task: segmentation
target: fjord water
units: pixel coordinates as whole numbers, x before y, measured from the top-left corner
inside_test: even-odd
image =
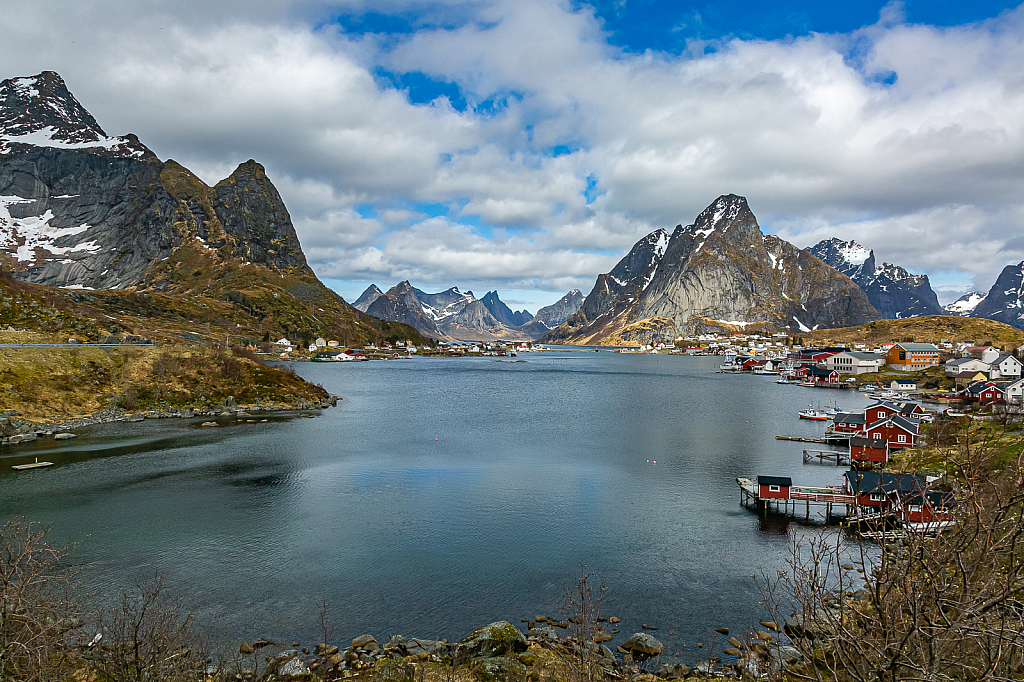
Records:
[[[295,364],[297,373],[343,399],[321,416],[201,428],[198,421],[166,420],[100,426],[69,443],[38,442],[0,458],[0,521],[20,514],[53,526],[55,537],[81,543],[74,556],[84,578],[110,595],[159,569],[171,590],[183,595],[216,640],[229,644],[259,636],[312,643],[317,636],[317,603],[325,599],[337,641],[368,633],[458,639],[485,622],[556,614],[563,584],[571,583],[582,563],[608,587],[604,613],[623,618],[618,644],[646,622],[661,627],[656,635],[683,656],[716,627],[742,628],[762,617],[755,575],[783,566],[794,524],[778,517],[762,518],[740,507],[736,476],[787,475],[804,484],[840,483],[842,468],[801,464],[804,444],[776,441],[775,434],[820,435],[825,425],[797,419],[797,409],[833,398],[850,410],[868,403],[863,394],[777,385],[772,377],[716,374],[721,358],[581,352],[566,352],[503,358],[421,359],[365,363]],[[58,464],[50,469],[11,473],[10,466],[34,455]]]

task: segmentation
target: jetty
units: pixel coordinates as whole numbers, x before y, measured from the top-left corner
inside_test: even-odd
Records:
[[[834,444],[847,445],[852,434],[833,432],[828,432],[821,437],[817,438],[802,436],[776,435],[777,440],[822,444]]]
[[[827,518],[832,518],[835,507],[842,506],[846,512],[857,504],[856,496],[847,494],[841,486],[801,486],[793,485],[792,480],[786,477],[758,476],[757,481],[741,477],[735,479],[740,489],[741,505],[745,507],[752,506],[762,511],[772,509],[788,516],[796,516],[801,505],[804,509],[806,518],[810,518],[811,506],[823,507]]]
[[[803,463],[815,462],[824,464],[833,460],[836,466],[846,464],[850,464],[850,454],[847,452],[843,452],[831,450],[821,450],[803,449]]]

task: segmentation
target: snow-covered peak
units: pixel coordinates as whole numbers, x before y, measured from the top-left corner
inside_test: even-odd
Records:
[[[969,316],[988,295],[984,292],[976,291],[967,293],[955,301],[943,306],[943,310],[953,315],[965,316]]]
[[[23,149],[20,145],[68,149],[103,149],[119,156],[142,156],[146,149],[133,137],[109,137],[88,111],[84,109],[67,88],[62,78],[54,72],[45,71],[35,76],[8,79],[0,82],[0,156]]]

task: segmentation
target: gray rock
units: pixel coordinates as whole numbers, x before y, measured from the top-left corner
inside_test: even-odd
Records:
[[[448,643],[444,641],[411,638],[406,641],[406,648],[409,655],[416,655],[421,653],[425,653],[431,655],[440,655],[444,653],[448,647]]]
[[[519,653],[526,650],[528,646],[528,642],[519,629],[507,621],[498,621],[477,629],[459,643],[459,647],[471,658],[487,658],[504,655],[508,653]]]
[[[473,666],[479,682],[516,682],[526,679],[526,666],[516,659],[509,657],[483,659],[475,662]]]
[[[293,677],[303,675],[309,672],[309,669],[302,659],[296,657],[288,660],[280,667],[278,675],[284,677]]]
[[[641,660],[655,656],[665,652],[666,648],[664,644],[649,634],[642,632],[638,632],[633,634],[626,642],[621,645],[623,649],[628,650],[636,660]]]
[[[133,414],[127,416],[127,422],[141,422],[146,418],[144,414],[137,413]]]
[[[189,419],[194,417],[194,411],[190,408],[184,408],[180,413],[181,418]]]
[[[370,643],[380,645],[372,635],[365,634],[357,637],[352,640],[351,645],[354,648],[366,648]]]
[[[206,421],[208,422],[204,422],[200,425],[203,427],[217,427],[219,426],[216,422],[210,421]]]
[[[60,432],[62,433],[57,433],[53,436],[55,440],[68,440],[76,438],[76,434],[72,433],[64,432]]]
[[[534,628],[530,629],[527,634],[527,639],[542,642],[557,642],[561,639],[558,633],[552,626],[543,626],[545,627]]]

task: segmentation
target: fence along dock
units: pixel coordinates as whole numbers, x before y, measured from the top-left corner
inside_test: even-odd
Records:
[[[760,511],[774,510],[788,516],[797,517],[797,504],[804,501],[806,519],[810,517],[811,505],[825,506],[826,519],[833,517],[833,507],[841,505],[845,507],[844,511],[849,515],[851,508],[855,508],[857,504],[856,496],[846,494],[840,487],[789,486],[789,498],[761,498],[757,482],[741,477],[736,479],[741,492],[740,499],[741,505],[745,507],[753,506]]]

